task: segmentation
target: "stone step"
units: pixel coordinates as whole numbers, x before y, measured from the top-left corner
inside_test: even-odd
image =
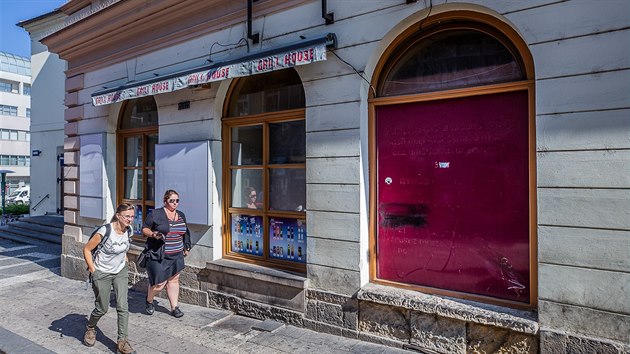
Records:
[[[61,235],[56,235],[23,229],[11,226],[12,222],[11,224],[4,226],[0,226],[0,231],[4,235],[4,238],[12,239],[12,240],[24,243],[30,243],[29,240],[34,240],[61,245]],[[9,238],[12,234],[13,238]]]
[[[33,238],[26,237],[7,232],[1,229],[0,230],[0,239],[4,239],[24,244],[35,245],[45,247],[56,253],[61,253],[61,246],[58,244],[45,241]]]
[[[30,222],[26,222],[22,219],[18,220],[20,221],[15,221],[8,224],[6,226],[15,228],[22,229],[29,232],[35,232],[47,234],[61,238],[61,236],[63,233],[63,228],[35,223]]]
[[[28,223],[36,224],[46,226],[57,228],[63,233],[64,221],[63,216],[53,215],[44,215],[42,216],[24,217],[20,218],[20,221]]]

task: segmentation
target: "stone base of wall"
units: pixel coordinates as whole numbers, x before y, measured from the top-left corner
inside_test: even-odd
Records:
[[[88,273],[83,254],[83,250],[84,244],[76,241],[74,237],[64,234],[62,236],[61,272],[62,277],[78,280],[87,280]]]
[[[591,353],[606,354],[630,354],[630,345],[622,343],[583,336],[579,336],[563,332],[553,331],[548,329],[542,328],[540,332],[540,345],[542,354],[568,354],[572,353],[581,354]]]
[[[353,297],[338,295],[310,289],[307,292],[307,309],[304,322],[305,326],[315,330],[412,350],[422,350],[445,354],[458,353],[523,353],[534,354],[539,352],[537,321],[532,313],[513,311],[505,312],[505,309],[488,307],[480,308],[464,302],[458,302],[408,291],[370,284],[366,286]]]
[[[630,346],[626,344],[572,335],[567,333],[538,328],[537,318],[533,312],[511,310],[500,307],[447,299],[373,284],[365,285],[354,297],[308,288],[308,281],[303,277],[277,273],[271,270],[261,273],[230,261],[210,262],[207,268],[201,269],[187,266],[180,276],[180,302],[202,306],[226,309],[242,315],[263,320],[270,319],[317,331],[406,349],[448,354],[454,353],[471,354],[499,353],[556,354],[581,353],[630,354]],[[84,244],[64,235],[62,245],[61,266],[62,276],[84,281],[87,276],[82,251]],[[129,252],[130,268],[129,283],[131,288],[145,293],[148,286],[146,271],[134,263],[143,248],[133,245]],[[167,297],[164,290],[159,296]]]

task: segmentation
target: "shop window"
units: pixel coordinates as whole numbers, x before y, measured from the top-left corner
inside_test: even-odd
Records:
[[[532,208],[535,192],[532,188],[535,172],[532,162],[533,117],[530,111],[533,87],[522,56],[507,36],[485,25],[452,22],[423,31],[409,31],[377,68],[377,97],[370,100],[374,114],[371,135],[375,137],[371,148],[375,169],[371,178],[373,238],[372,259],[376,262],[371,276],[373,281],[445,295],[526,307],[535,304],[533,260],[535,252],[535,231]]]
[[[119,128],[117,132],[118,151],[117,158],[118,203],[128,203],[136,206],[136,219],[133,225],[135,234],[140,236],[142,223],[147,214],[153,210],[155,206],[155,146],[158,142],[158,112],[154,97],[145,97],[128,101],[125,106],[119,122]]]
[[[224,148],[227,153],[224,162],[226,219],[229,223],[225,236],[225,257],[293,271],[305,272],[306,258],[306,163],[304,107],[305,103],[304,91],[299,77],[293,68],[280,71],[253,76],[238,81],[233,87],[223,123],[225,137]]]

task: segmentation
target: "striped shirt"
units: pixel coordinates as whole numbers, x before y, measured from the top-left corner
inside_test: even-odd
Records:
[[[165,235],[165,254],[175,254],[183,251],[184,249],[183,237],[185,233],[187,228],[185,223],[178,213],[177,217],[177,221],[169,220],[170,229],[167,235]]]

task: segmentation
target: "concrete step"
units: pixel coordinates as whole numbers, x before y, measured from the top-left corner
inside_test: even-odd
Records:
[[[60,239],[63,232],[63,228],[35,223],[25,221],[21,219],[19,221],[15,221],[8,224],[5,226],[26,230],[24,231],[35,232],[49,234],[54,236],[58,236]]]
[[[1,229],[0,230],[0,239],[4,239],[13,241],[19,243],[25,244],[34,245],[45,247],[53,252],[57,253],[61,253],[61,246],[58,244],[45,241],[34,238],[26,237],[7,232]]]
[[[61,245],[61,235],[57,234],[58,235],[52,234],[39,232],[16,227],[12,226],[13,222],[9,224],[4,226],[0,226],[0,231],[4,237],[16,241],[24,243],[29,243],[29,240],[33,239],[34,240],[41,241]],[[8,238],[11,234],[14,238]]]
[[[46,233],[61,236],[63,233],[63,225],[62,227],[40,224],[32,223],[27,220],[21,219],[20,220],[11,222],[6,225],[16,227],[22,229],[33,231]]]
[[[28,223],[36,224],[46,226],[58,228],[63,232],[64,220],[63,216],[55,215],[45,215],[41,216],[24,217],[20,218],[20,221]]]

